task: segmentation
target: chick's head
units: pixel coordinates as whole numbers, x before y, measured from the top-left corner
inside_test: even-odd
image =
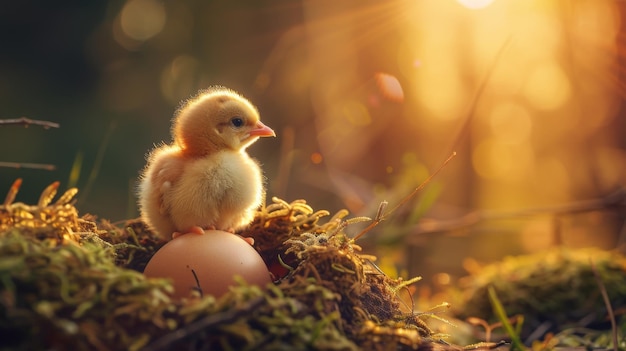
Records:
[[[200,156],[224,149],[236,150],[244,150],[260,137],[275,136],[274,131],[261,122],[258,111],[246,98],[231,90],[220,87],[204,91],[184,104],[175,115],[172,130],[174,141],[186,154],[193,156]]]

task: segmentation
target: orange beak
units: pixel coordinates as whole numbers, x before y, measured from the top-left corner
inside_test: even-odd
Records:
[[[270,128],[265,125],[261,122],[259,121],[253,129],[249,131],[250,136],[267,137],[275,137],[276,135],[274,131]]]

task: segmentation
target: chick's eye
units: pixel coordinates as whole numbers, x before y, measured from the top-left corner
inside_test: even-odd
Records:
[[[230,121],[231,125],[237,128],[242,127],[244,124],[244,122],[242,118],[240,117],[233,117]]]

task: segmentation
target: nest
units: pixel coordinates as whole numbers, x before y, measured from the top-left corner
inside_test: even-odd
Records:
[[[44,191],[37,206],[13,202],[20,185],[19,180],[13,186],[0,210],[0,328],[1,350],[172,350],[403,350],[460,349],[442,341],[422,320],[420,315],[404,311],[397,292],[416,280],[391,279],[373,265],[374,257],[362,254],[358,245],[344,233],[347,212],[341,211],[321,225],[319,219],[330,214],[326,211],[314,211],[302,200],[289,203],[279,199],[259,210],[253,223],[241,235],[255,237],[255,246],[274,275],[275,282],[266,287],[249,286],[242,281],[219,299],[212,296],[173,300],[171,282],[164,279],[148,279],[140,273],[152,255],[164,244],[137,219],[119,226],[87,216],[80,217],[72,201],[77,189],[70,189],[53,202],[59,183],[53,184]]]

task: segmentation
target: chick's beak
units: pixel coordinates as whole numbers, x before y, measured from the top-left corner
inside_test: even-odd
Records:
[[[259,121],[253,129],[249,132],[250,136],[267,137],[275,137],[276,135],[274,131],[270,128],[265,125],[261,122]]]

